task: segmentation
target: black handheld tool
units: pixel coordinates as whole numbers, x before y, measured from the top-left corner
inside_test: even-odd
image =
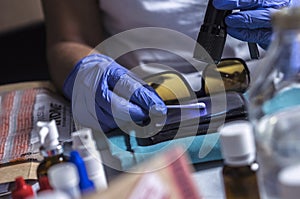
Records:
[[[203,61],[207,60],[207,54],[203,52],[203,47],[210,56],[217,65],[221,59],[226,39],[227,34],[226,27],[224,20],[226,16],[232,13],[232,10],[220,10],[216,9],[213,5],[213,0],[209,0],[205,15],[204,22],[200,28],[197,40],[197,44],[194,50],[194,58]],[[259,59],[259,52],[256,43],[248,43],[249,49],[250,54],[252,59]]]
[[[199,44],[204,48],[211,57],[216,64],[221,60],[221,58],[223,51],[226,39],[227,34],[226,30],[226,26],[224,20],[227,15],[232,13],[232,11],[230,10],[220,10],[216,9],[213,5],[213,0],[209,0],[205,15],[204,22],[201,27],[198,35],[197,42]],[[194,52],[194,58],[201,60],[205,60],[207,58],[204,58],[203,49],[198,45],[196,45]]]

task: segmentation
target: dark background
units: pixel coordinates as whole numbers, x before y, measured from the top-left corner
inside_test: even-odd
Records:
[[[3,84],[19,82],[41,80],[48,80],[49,76],[46,58],[45,47],[45,26],[43,22],[39,22],[16,28],[12,30],[7,31],[0,33],[0,65],[1,69],[0,76],[0,84]]]

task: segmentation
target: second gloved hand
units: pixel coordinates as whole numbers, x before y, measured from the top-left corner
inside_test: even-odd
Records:
[[[272,34],[271,15],[274,12],[283,7],[289,6],[291,0],[213,0],[213,4],[217,9],[226,10],[236,10],[238,9],[242,11],[232,13],[226,17],[225,22],[228,27],[227,30],[228,34],[238,39],[245,41],[254,43],[258,43],[262,48],[266,49],[270,43]]]
[[[154,114],[162,115],[166,114],[167,109],[164,103],[154,90],[145,84],[126,69],[110,58],[101,54],[93,54],[83,58],[76,66],[65,81],[64,86],[64,94],[72,101],[72,109],[74,120],[79,124],[107,132],[111,130],[122,126],[132,121],[137,124],[142,124],[149,119],[149,110],[151,109]]]

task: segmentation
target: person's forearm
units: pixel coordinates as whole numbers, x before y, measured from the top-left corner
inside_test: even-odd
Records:
[[[66,78],[76,63],[82,58],[90,53],[92,49],[102,41],[102,23],[99,9],[98,0],[84,0],[84,4],[82,0],[42,0],[42,4],[44,15],[46,28],[47,58],[51,79],[60,92],[62,90],[63,84]]]
[[[69,42],[65,41],[67,42],[60,42],[49,47],[48,46],[47,53],[48,65],[51,78],[54,84],[60,92],[62,92],[63,84],[66,78],[73,68],[77,62],[85,56],[92,52],[93,49],[89,46],[82,44],[74,42]]]

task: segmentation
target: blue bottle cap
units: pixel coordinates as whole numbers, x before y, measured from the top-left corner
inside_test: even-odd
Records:
[[[78,172],[80,178],[79,187],[82,193],[91,192],[95,191],[95,187],[93,182],[88,178],[88,176],[84,162],[80,155],[78,151],[74,150],[70,152],[70,157],[69,161],[75,164],[77,168]]]

